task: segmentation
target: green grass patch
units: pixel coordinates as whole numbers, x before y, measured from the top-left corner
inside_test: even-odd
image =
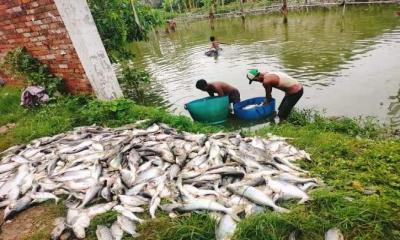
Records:
[[[323,179],[325,185],[311,192],[312,200],[302,206],[292,202],[283,204],[293,211],[289,214],[277,214],[268,210],[264,213],[252,216],[242,221],[238,226],[234,239],[286,239],[292,231],[296,230],[299,234],[298,239],[323,239],[325,231],[332,227],[339,227],[348,239],[400,239],[400,158],[400,140],[390,135],[390,131],[381,127],[371,120],[361,122],[346,118],[338,119],[328,119],[315,112],[307,110],[293,113],[288,124],[266,126],[252,134],[263,137],[270,133],[292,138],[289,142],[311,154],[313,161],[298,163],[305,169],[309,170],[311,175]],[[98,101],[87,97],[63,97],[45,106],[33,109],[26,109],[19,107],[19,90],[4,87],[0,92],[0,100],[7,103],[0,106],[0,124],[15,122],[17,126],[0,137],[0,150],[15,144],[24,143],[36,138],[69,130],[77,126],[96,124],[103,126],[116,127],[142,119],[149,119],[153,122],[163,122],[184,131],[199,132],[209,132],[239,130],[241,125],[213,126],[192,122],[188,117],[170,115],[165,109],[139,106],[129,100],[123,99],[107,102]],[[156,220],[149,220],[137,229],[141,235],[140,239],[214,239],[215,222],[205,214],[194,214],[172,219],[166,214],[158,211]],[[94,239],[97,224],[111,225],[117,219],[114,211],[94,218],[88,231],[88,239]]]

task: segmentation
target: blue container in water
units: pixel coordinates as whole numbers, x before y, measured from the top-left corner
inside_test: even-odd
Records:
[[[269,104],[267,105],[256,106],[256,107],[248,109],[242,109],[245,107],[251,105],[261,105],[265,98],[263,97],[255,97],[257,98],[253,98],[242,101],[238,103],[234,104],[234,113],[237,118],[243,120],[248,120],[248,121],[264,119],[271,116],[275,111],[275,100],[276,99],[272,98]]]
[[[224,122],[227,120],[229,113],[229,99],[227,95],[222,97],[209,97],[203,98],[189,102],[189,103],[185,104],[185,109],[187,109],[194,120],[196,121],[213,124],[219,124]]]

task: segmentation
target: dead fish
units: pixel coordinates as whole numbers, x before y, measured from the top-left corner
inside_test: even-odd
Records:
[[[139,218],[134,214],[124,207],[120,205],[118,205],[113,208],[113,209],[121,214],[126,217],[133,221],[135,221],[139,223],[143,223],[144,221],[144,220]]]
[[[266,178],[266,182],[268,187],[270,187],[273,191],[277,193],[278,197],[278,198],[282,198],[286,200],[289,199],[296,198],[300,198],[299,204],[303,203],[309,200],[310,199],[308,195],[296,186],[284,181],[274,180],[270,178]]]
[[[135,184],[138,184],[142,182],[147,181],[153,178],[155,178],[160,176],[164,173],[161,168],[153,167],[139,174],[136,179]]]
[[[195,199],[189,199],[186,203],[178,204],[165,205],[164,208],[167,207],[167,208],[172,207],[172,210],[176,209],[177,210],[184,211],[205,210],[216,211],[231,215],[231,217],[235,219],[239,219],[236,215],[234,211],[234,209],[225,207],[219,203],[215,201],[203,198],[204,199],[197,198]]]
[[[253,202],[257,204],[266,206],[271,207],[276,211],[279,212],[289,212],[289,210],[281,207],[277,206],[270,197],[261,191],[253,187],[249,186],[232,186],[232,185],[227,187],[229,191],[230,191],[238,195],[246,197],[248,199]]]
[[[217,240],[230,240],[234,233],[236,228],[236,223],[233,218],[229,215],[225,214],[219,221],[215,231],[215,235]]]
[[[73,181],[81,179],[88,178],[92,175],[91,174],[90,170],[79,170],[77,171],[67,172],[62,175],[62,176],[54,178],[54,180],[58,182]]]
[[[135,172],[127,169],[121,169],[120,172],[122,182],[129,188],[131,188],[134,184],[136,179],[136,175]]]
[[[116,240],[121,240],[123,236],[124,232],[121,228],[119,224],[118,225],[118,220],[114,222],[111,227],[111,231],[112,237]],[[135,231],[134,229],[133,231]]]
[[[94,184],[86,191],[85,196],[79,208],[82,208],[87,204],[94,198],[96,197],[103,187],[104,184],[101,182],[97,182],[99,183]]]
[[[312,182],[316,183],[318,181],[314,178],[304,178],[296,176],[286,172],[278,174],[278,175],[272,179],[275,179],[288,182],[295,183],[303,183]]]
[[[66,219],[64,217],[60,217],[55,219],[53,225],[55,226],[52,231],[51,234],[51,239],[54,240],[58,240],[66,228]]]
[[[20,164],[21,163],[13,162],[9,162],[11,163],[1,164],[0,167],[0,173],[4,173],[5,172],[10,171],[19,166]]]
[[[120,154],[117,154],[117,156],[113,158],[113,159],[109,164],[110,167],[114,169],[119,169],[121,168],[122,156],[123,156],[122,153],[118,153]]]
[[[27,208],[31,203],[32,199],[30,195],[31,194],[26,194],[26,195],[16,201],[9,204],[4,211],[4,215],[3,219],[6,220],[12,215],[17,213]]]
[[[92,218],[100,214],[102,214],[106,212],[111,210],[113,207],[117,205],[117,202],[107,202],[109,203],[97,204],[92,206],[86,209],[87,216],[90,218]],[[78,210],[80,210],[79,208]]]
[[[169,180],[171,180],[171,181],[177,178],[177,176],[181,169],[179,165],[178,164],[174,164],[170,166],[168,173]]]
[[[344,240],[344,237],[340,230],[341,229],[335,228],[331,228],[333,229],[329,229],[325,234],[325,240]]]
[[[33,200],[34,203],[38,203],[46,201],[50,199],[54,199],[56,204],[58,203],[59,199],[59,198],[52,193],[46,192],[34,192],[36,193],[32,193],[31,196]]]
[[[96,234],[98,240],[113,240],[113,237],[111,232],[109,228],[103,225],[97,225]]]
[[[140,236],[136,232],[136,226],[133,221],[132,221],[128,218],[124,216],[119,215],[117,218],[117,221],[122,230],[126,232],[134,237]]]

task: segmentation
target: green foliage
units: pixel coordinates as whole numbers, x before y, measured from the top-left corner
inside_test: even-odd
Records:
[[[137,3],[135,7],[139,20],[139,25],[135,20],[134,14],[130,0],[89,0],[88,2],[98,30],[110,58],[113,61],[124,58],[133,56],[131,52],[125,47],[129,42],[134,41],[146,40],[148,31],[157,26],[161,25],[164,21],[164,17],[160,11],[151,8]]]
[[[370,137],[374,138],[378,136],[384,132],[384,128],[380,127],[376,120],[372,118],[358,119],[358,120],[345,117],[337,118],[327,118],[323,116],[318,112],[314,110],[308,109],[303,110],[299,111],[296,110],[291,113],[288,120],[292,124],[298,126],[313,126],[313,127],[323,131],[330,131],[335,132],[344,133],[351,136],[355,136]]]
[[[150,76],[146,71],[137,69],[133,67],[133,65],[125,62],[121,64],[121,75],[118,79],[125,96],[131,99],[138,103],[143,104],[145,103],[145,97],[148,90],[148,85],[150,81]]]
[[[37,59],[33,57],[27,52],[25,48],[18,47],[8,52],[4,58],[0,66],[5,69],[7,73],[12,75],[13,77],[17,77],[21,78],[26,81],[30,85],[34,85],[44,87],[51,96],[55,94],[63,91],[63,82],[62,78],[56,76],[51,73],[50,72],[47,65],[41,64]]]

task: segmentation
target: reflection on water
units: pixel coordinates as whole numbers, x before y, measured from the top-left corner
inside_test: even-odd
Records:
[[[138,65],[146,68],[155,80],[152,84],[153,91],[164,97],[162,104],[169,106],[171,110],[177,113],[186,113],[182,106],[187,102],[206,95],[195,89],[195,82],[201,78],[212,81],[226,81],[239,89],[243,99],[264,95],[263,88],[257,84],[248,85],[245,75],[247,70],[256,67],[266,71],[280,70],[286,72],[300,80],[305,86],[305,94],[298,107],[313,108],[326,111],[327,115],[364,116],[374,116],[385,122],[400,126],[400,102],[399,98],[400,78],[400,63],[398,59],[400,51],[400,18],[396,14],[397,6],[374,6],[348,7],[343,18],[341,9],[322,10],[305,13],[290,13],[288,25],[282,24],[282,18],[278,15],[267,15],[247,17],[243,23],[240,18],[215,20],[214,30],[210,29],[208,21],[178,24],[178,32],[169,35],[153,33],[149,42],[132,43],[132,48],[136,56],[134,62]],[[203,52],[211,45],[208,41],[210,35],[215,35],[221,41],[229,44],[222,45],[223,51],[218,58],[206,57]],[[279,102],[283,96],[281,92],[274,90],[273,95]]]

